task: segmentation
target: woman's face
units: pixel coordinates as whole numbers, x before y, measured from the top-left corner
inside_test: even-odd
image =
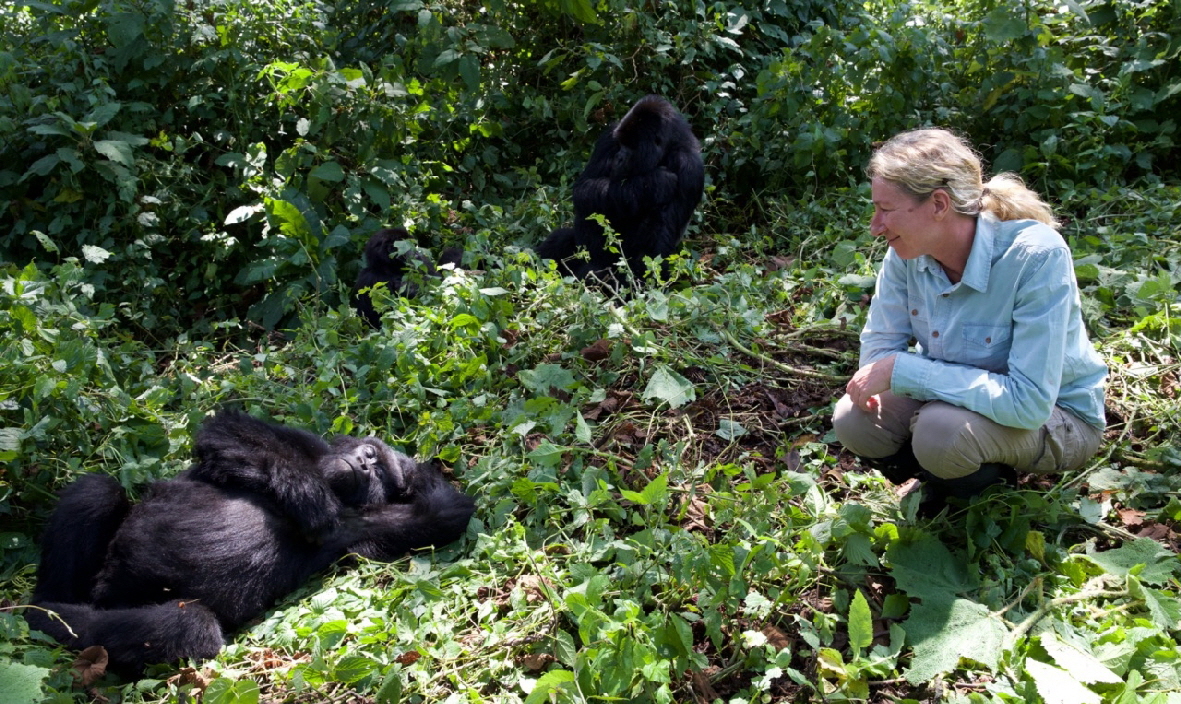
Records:
[[[872,235],[884,237],[900,258],[908,260],[926,254],[933,254],[937,230],[934,226],[935,200],[929,196],[916,198],[892,183],[876,176],[871,181],[871,191],[874,213],[870,225]]]

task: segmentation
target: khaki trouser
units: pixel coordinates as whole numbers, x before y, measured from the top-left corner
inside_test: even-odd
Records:
[[[923,468],[939,478],[954,479],[974,473],[984,463],[1002,463],[1019,471],[1043,474],[1077,470],[1098,451],[1103,439],[1103,432],[1057,405],[1046,424],[1035,430],[1018,429],[1001,425],[977,413],[940,401],[925,402],[895,395],[887,391],[880,395],[878,409],[872,412],[861,411],[846,394],[836,405],[833,420],[834,430],[841,444],[856,455],[871,459],[885,458],[895,454],[910,439],[915,457]]]

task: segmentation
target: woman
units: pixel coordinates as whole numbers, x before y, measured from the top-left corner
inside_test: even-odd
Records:
[[[1051,208],[1013,174],[1001,174],[983,184],[980,159],[964,141],[944,129],[923,129],[898,134],[875,153],[868,166],[874,210],[870,233],[889,242],[861,339],[860,367],[834,410],[834,429],[840,442],[896,484],[915,476],[924,480],[924,509],[939,509],[947,496],[970,497],[993,483],[1015,479],[1015,471],[1047,473],[1076,470],[1099,450],[1104,427],[1104,381],[1108,370],[1086,336],[1070,250],[1057,231]]]

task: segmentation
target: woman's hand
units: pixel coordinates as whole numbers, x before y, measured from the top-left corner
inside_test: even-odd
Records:
[[[846,391],[856,406],[867,412],[875,410],[878,406],[877,395],[891,388],[891,379],[896,355],[891,355],[861,368],[856,372],[846,387]]]

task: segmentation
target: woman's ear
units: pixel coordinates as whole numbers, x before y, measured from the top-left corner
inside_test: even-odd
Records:
[[[930,197],[934,206],[933,216],[938,220],[942,219],[952,212],[952,205],[950,196],[943,188],[938,188],[931,193]]]

